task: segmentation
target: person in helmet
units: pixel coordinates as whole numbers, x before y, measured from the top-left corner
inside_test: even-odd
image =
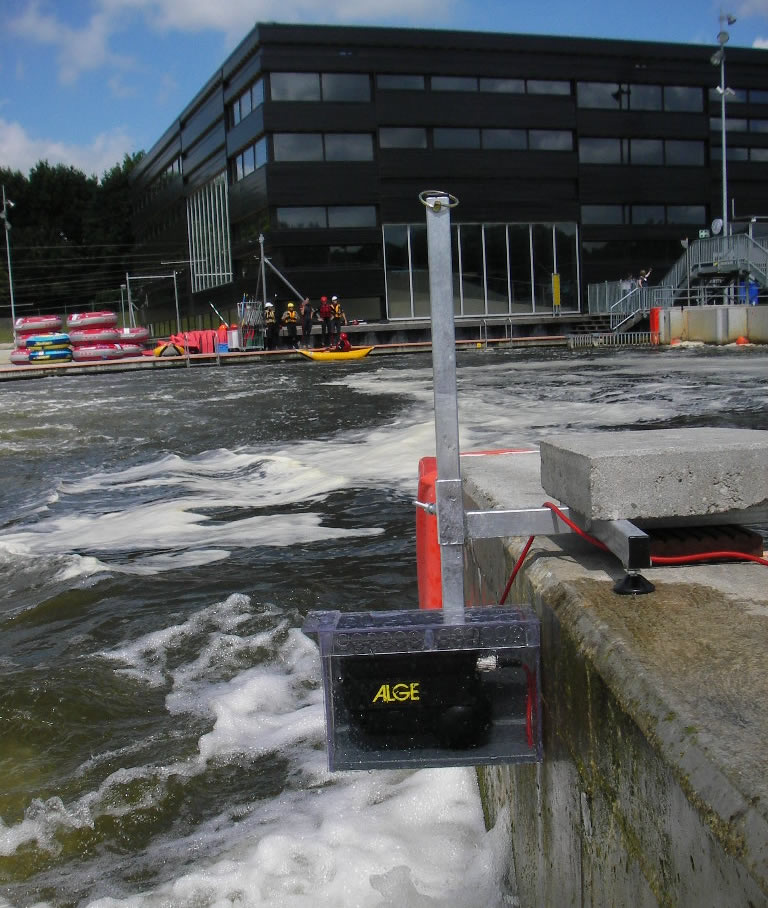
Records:
[[[333,314],[333,310],[328,300],[327,296],[321,296],[318,314],[321,324],[321,345],[326,348],[330,345],[331,331],[331,321]]]
[[[348,337],[347,333],[341,333],[339,339],[332,349],[342,352],[347,352],[351,350],[351,344]]]
[[[272,302],[265,302],[265,344],[267,350],[272,350],[276,348],[278,340],[279,332],[274,306]]]
[[[331,318],[331,336],[330,341],[331,345],[335,347],[340,338],[341,327],[347,324],[346,316],[339,300],[338,296],[334,295],[331,300],[332,317]]]
[[[286,345],[290,348],[296,349],[298,347],[297,328],[299,320],[298,313],[293,302],[289,302],[286,309],[283,313],[281,320],[286,329]]]

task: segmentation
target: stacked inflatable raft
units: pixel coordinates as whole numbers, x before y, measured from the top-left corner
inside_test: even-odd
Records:
[[[14,324],[15,349],[11,352],[10,361],[16,364],[68,361],[72,359],[72,350],[69,335],[61,331],[62,323],[61,317],[52,315],[17,318]]]
[[[17,319],[14,326],[16,345],[10,356],[11,362],[17,364],[63,361],[89,362],[121,359],[142,355],[150,331],[144,327],[117,328],[117,313],[105,310],[92,312],[72,313],[67,318],[66,333],[62,332],[62,318],[54,315],[35,316]]]

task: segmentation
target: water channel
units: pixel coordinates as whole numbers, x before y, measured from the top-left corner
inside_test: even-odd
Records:
[[[0,387],[0,567],[0,906],[204,906],[488,908],[517,904],[507,876],[505,825],[485,831],[472,770],[327,773],[318,650],[299,630],[309,609],[359,610],[415,607],[414,506],[418,459],[434,451],[430,357],[419,354],[326,365],[305,362],[44,379]],[[759,348],[699,348],[632,351],[471,351],[457,357],[462,450],[518,445],[561,432],[698,425],[768,428],[767,352]]]

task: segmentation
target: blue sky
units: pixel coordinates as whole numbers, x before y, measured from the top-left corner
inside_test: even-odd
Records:
[[[768,47],[768,0],[736,0],[725,7],[709,0],[646,0],[642,3],[561,0],[533,3],[498,0],[0,0],[0,165],[27,172],[39,160],[67,164],[98,176],[123,158],[123,154],[149,148],[257,21],[447,28],[695,43],[715,46],[721,12],[733,13],[738,21],[730,29],[730,46]]]

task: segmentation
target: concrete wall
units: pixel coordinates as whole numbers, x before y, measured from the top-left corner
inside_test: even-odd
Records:
[[[755,565],[707,566],[694,569],[653,568],[643,573],[657,585],[651,596],[623,597],[613,593],[613,581],[623,574],[617,561],[569,536],[557,540],[538,537],[514,586],[509,601],[530,603],[542,620],[543,764],[478,768],[487,823],[510,822],[512,849],[508,862],[515,871],[522,908],[561,906],[655,906],[768,906],[768,763],[766,759],[768,682],[764,681],[768,631],[764,568]],[[467,600],[474,604],[496,602],[525,539],[475,541],[466,547]],[[476,509],[501,506],[492,496],[468,494],[467,505]]]
[[[660,343],[668,344],[675,338],[684,341],[698,341],[706,343],[721,344],[734,343],[741,335],[754,343],[768,343],[768,307],[757,307],[745,305],[732,306],[713,306],[663,309],[660,313]]]

